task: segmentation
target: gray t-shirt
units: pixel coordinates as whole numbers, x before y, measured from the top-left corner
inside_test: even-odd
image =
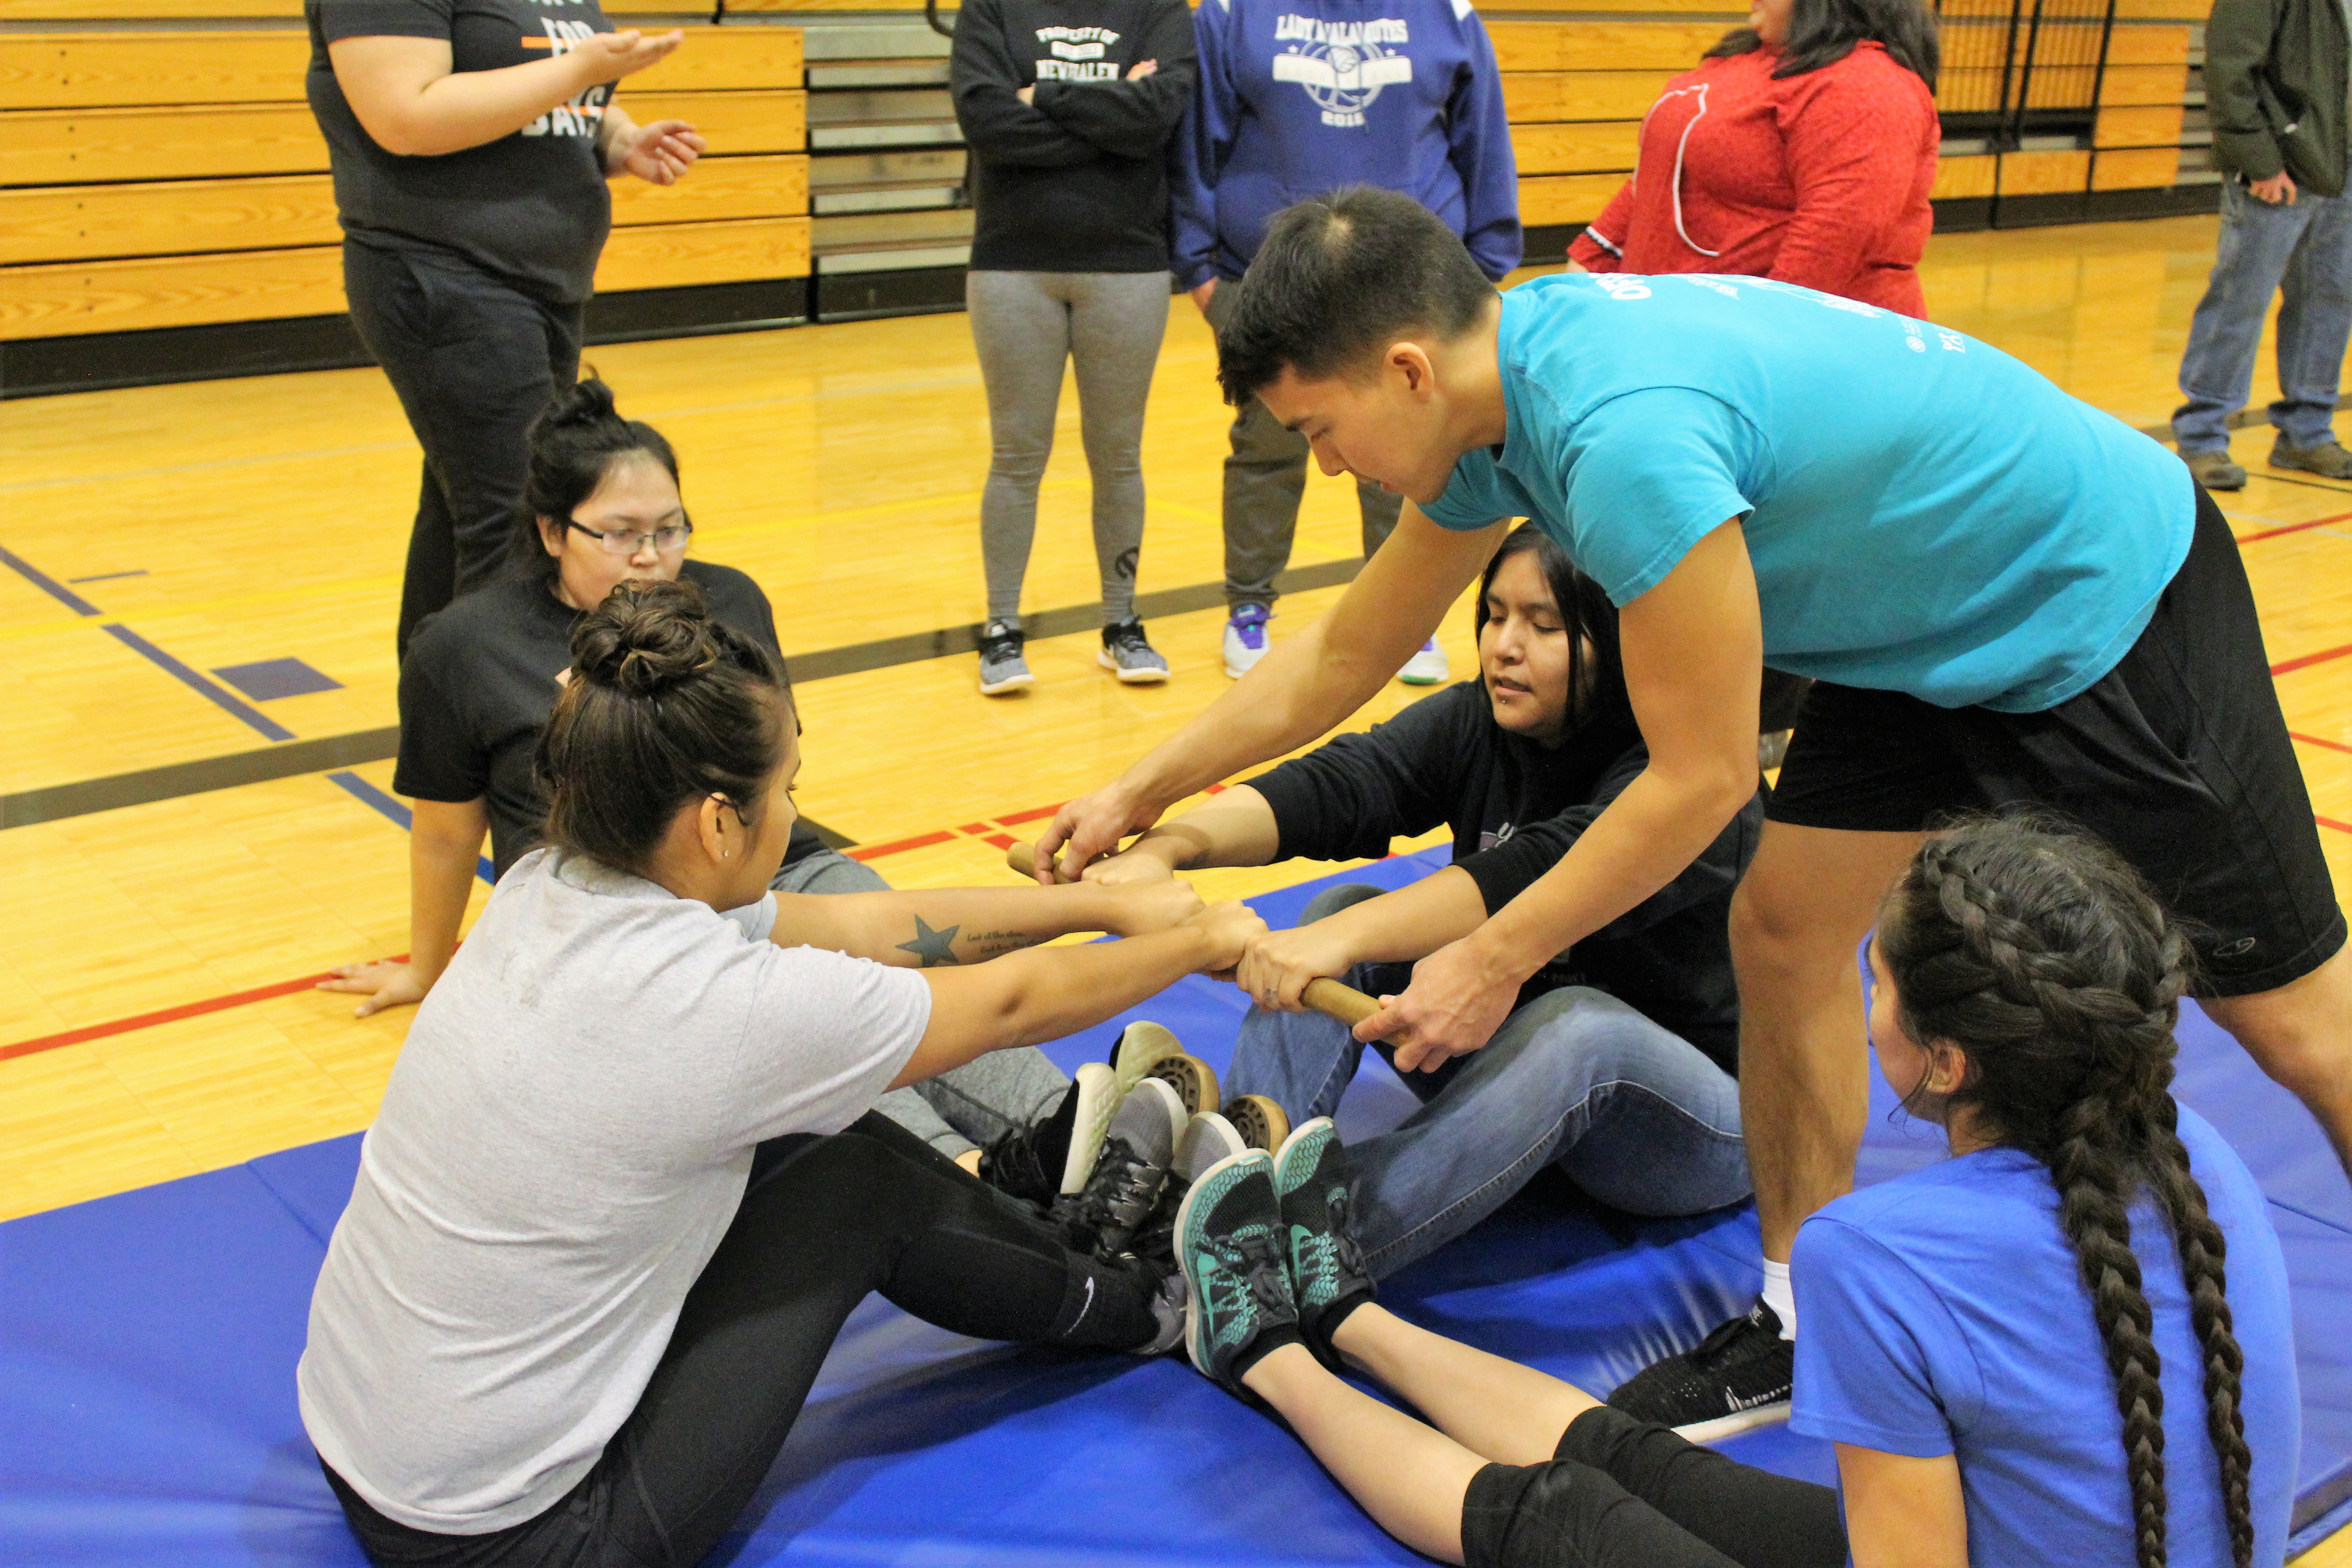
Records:
[[[734,1217],[758,1142],[790,1132],[835,1132],[866,1110],[909,1058],[929,1019],[929,991],[918,972],[769,941],[774,900],[725,915],[586,858],[541,848],[518,861],[415,1017],[363,1148],[357,1182],[318,1279],[297,1381],[302,1420],[320,1456],[379,1513],[415,1529],[480,1534],[535,1518],[576,1484],[635,1407],[669,1340],[681,1303]]]

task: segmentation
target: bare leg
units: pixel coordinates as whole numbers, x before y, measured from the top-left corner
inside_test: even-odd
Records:
[[[1334,1344],[1344,1356],[1408,1400],[1458,1445],[1494,1462],[1532,1466],[1551,1460],[1570,1423],[1600,1403],[1590,1394],[1542,1372],[1483,1352],[1405,1322],[1374,1303],[1351,1311],[1334,1334]]]
[[[1856,948],[1874,921],[1879,901],[1923,840],[1919,834],[1839,831],[1768,822],[1755,859],[1735,897],[1731,916],[1732,948],[1741,1005],[1740,1080],[1742,1119],[1767,1258],[1786,1262],[1801,1222],[1824,1203],[1850,1190],[1868,1106],[1867,1058]]]
[[[2318,1121],[2348,1173],[2352,1173],[2352,948],[2342,949],[2314,972],[2274,990],[2241,996],[2200,1001],[2210,1016],[2230,1031],[2269,1076],[2298,1095]]]
[[[1408,1547],[1449,1563],[1463,1563],[1462,1523],[1465,1500],[1472,1479],[1488,1463],[1487,1459],[1329,1373],[1302,1344],[1276,1348],[1254,1365],[1242,1381],[1286,1419],[1299,1437],[1375,1521]],[[1352,1320],[1374,1309],[1359,1309]]]

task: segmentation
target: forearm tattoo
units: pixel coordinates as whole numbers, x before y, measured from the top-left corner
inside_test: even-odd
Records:
[[[908,942],[897,944],[898,950],[915,954],[921,968],[982,961],[1034,945],[1038,939],[1030,933],[1014,931],[982,931],[961,936],[962,955],[955,951],[961,927],[957,924],[935,930],[919,915],[915,917],[916,937]]]

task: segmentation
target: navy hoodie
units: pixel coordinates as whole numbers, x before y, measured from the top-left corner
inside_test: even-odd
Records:
[[[1412,196],[1456,229],[1486,275],[1497,281],[1522,260],[1516,170],[1493,46],[1467,0],[1202,0],[1195,19],[1200,73],[1192,109],[1177,138],[1173,270],[1188,290],[1213,277],[1234,280],[1245,270],[1274,213],[1289,205],[1351,183],[1371,184]]]

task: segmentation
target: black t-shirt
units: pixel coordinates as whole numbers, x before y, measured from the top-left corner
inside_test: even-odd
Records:
[[[1194,28],[1185,0],[966,0],[958,14],[951,64],[951,92],[971,156],[976,221],[971,267],[980,269],[1060,272],[1151,272],[1170,266],[1170,211],[1166,149],[1192,98],[1196,71]],[[1156,60],[1156,74],[1129,82],[1126,71],[1146,58]],[[1017,89],[1034,85],[1034,104],[1020,103]]]
[[[549,58],[612,26],[592,0],[305,0],[313,52],[307,79],[309,101],[329,146],[339,218],[352,239],[385,248],[454,254],[554,303],[585,300],[610,225],[612,206],[596,136],[614,86],[596,85],[515,133],[481,146],[443,155],[404,156],[389,153],[369,136],[353,113],[333,73],[328,45],[347,38],[387,36],[446,39],[457,72],[498,69]]]
[[[498,876],[535,846],[545,806],[533,775],[534,749],[560,690],[555,677],[571,666],[571,635],[581,613],[560,602],[539,576],[509,575],[462,598],[420,623],[399,672],[400,748],[393,788],[408,798],[457,804],[484,798],[490,824],[493,864]],[[688,560],[680,575],[702,587],[714,619],[782,656],[770,606],[761,589],[746,574],[725,566]],[[796,823],[786,865],[824,846],[806,825]]]
[[[1335,859],[1385,856],[1394,837],[1419,835],[1444,823],[1454,831],[1454,862],[1474,878],[1490,915],[1556,865],[1584,830],[1647,765],[1647,751],[1631,722],[1595,723],[1549,749],[1496,725],[1483,685],[1472,679],[1424,699],[1364,733],[1345,735],[1247,782],[1267,799],[1277,820],[1280,857]],[[1556,958],[1526,984],[1519,1003],[1564,985],[1581,984],[1612,994],[1696,1046],[1728,1072],[1737,1074],[1738,1002],[1728,947],[1727,913],[1732,893],[1755,851],[1762,823],[1761,800],[1753,797],[1707,849],[1664,889]]]

